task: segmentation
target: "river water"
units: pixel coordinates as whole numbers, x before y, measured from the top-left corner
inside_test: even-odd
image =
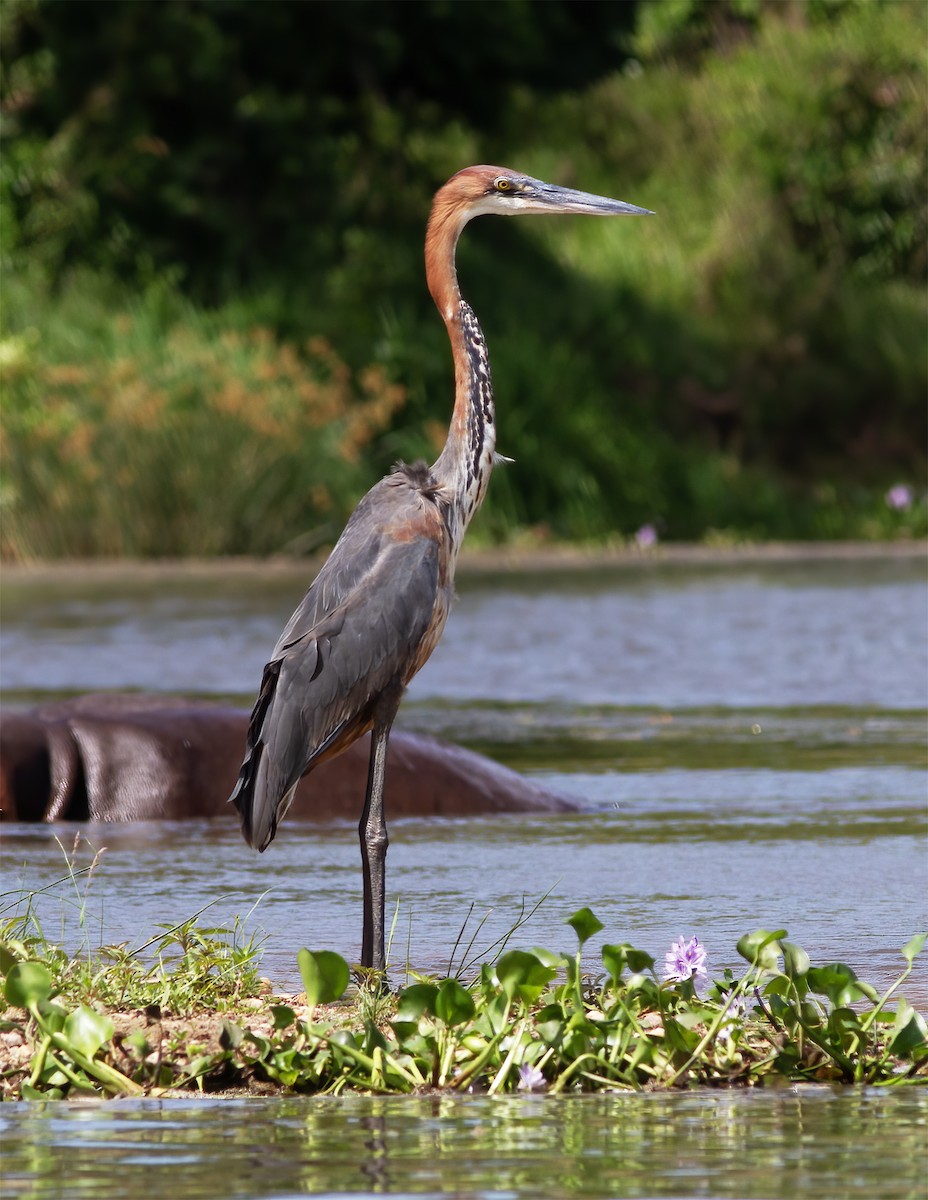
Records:
[[[481,955],[544,895],[546,899],[509,945],[573,949],[565,918],[587,903],[605,924],[601,941],[629,941],[659,958],[677,935],[697,935],[708,948],[711,972],[737,967],[736,938],[754,928],[783,928],[819,962],[844,961],[877,986],[887,986],[903,968],[898,948],[928,923],[928,866],[925,855],[928,586],[922,558],[887,558],[691,566],[659,562],[565,573],[461,574],[458,602],[439,649],[411,686],[399,724],[463,742],[582,800],[580,813],[539,817],[392,821],[387,880],[394,977],[412,968],[445,971],[468,912],[473,910],[453,961]],[[478,1196],[905,1196],[918,1194],[901,1142],[924,1135],[924,1098],[793,1091],[777,1096],[646,1097],[495,1105],[492,1101],[278,1101],[25,1108],[6,1120],[30,1145],[16,1195],[111,1195],[94,1175],[94,1162],[124,1178],[171,1176],[178,1200],[188,1196],[376,1192]],[[87,690],[139,689],[251,702],[265,658],[306,583],[294,568],[6,575],[0,659],[5,703],[24,704]],[[37,902],[47,931],[59,921],[64,939],[140,944],[163,922],[180,921],[210,902],[209,922],[221,924],[252,909],[248,926],[264,938],[263,971],[282,989],[297,989],[296,950],[302,945],[359,954],[361,902],[359,859],[354,825],[285,824],[264,856],[248,851],[229,821],[89,827],[73,859],[80,866],[105,845],[102,863],[82,898],[83,928],[59,891]],[[40,887],[63,875],[74,826],[4,828],[4,887]],[[920,964],[903,993],[922,1008],[928,1000],[928,972]],[[67,1164],[71,1191],[30,1191],[49,1170],[60,1180]],[[221,1157],[230,1182],[215,1191],[214,1165]]]

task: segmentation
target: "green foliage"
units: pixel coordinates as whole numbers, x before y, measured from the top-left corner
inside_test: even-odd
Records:
[[[98,852],[88,868],[75,867],[74,851],[64,853],[67,874],[42,889],[42,896],[57,898],[63,908],[74,910],[84,942],[76,955],[48,939],[37,909],[37,892],[15,890],[0,897],[5,902],[0,909],[0,970],[5,978],[4,995],[9,1003],[29,1010],[53,997],[77,1007],[82,1004],[141,1009],[153,1006],[179,1015],[210,1007],[220,1011],[257,995],[261,988],[256,966],[260,948],[255,936],[245,933],[244,923],[237,918],[231,927],[207,926],[199,922],[206,908],[174,926],[166,926],[142,945],[97,945],[89,936],[87,916],[89,889],[103,852]]]
[[[408,984],[374,1022],[361,1004],[330,1008],[318,1019],[317,1004],[340,998],[349,975],[348,963],[332,952],[299,952],[310,1016],[302,1020],[291,1005],[272,1004],[269,1033],[226,1019],[217,1049],[204,1053],[181,1034],[170,1055],[154,1055],[142,1030],[120,1037],[117,1050],[112,1019],[86,1003],[70,1009],[56,1002],[52,972],[37,960],[19,959],[6,971],[5,996],[11,1007],[26,1010],[26,1022],[8,1013],[3,1028],[25,1030],[36,1042],[27,1078],[8,1071],[7,1083],[25,1097],[62,1096],[84,1091],[129,1095],[154,1088],[235,1083],[255,1077],[295,1090],[407,1092],[429,1087],[490,1092],[663,1088],[695,1084],[756,1085],[774,1076],[899,1086],[928,1079],[928,1024],[903,998],[890,1010],[888,1001],[908,975],[926,937],[914,938],[902,951],[907,967],[882,997],[843,963],[813,967],[803,949],[764,929],[740,939],[739,949],[751,965],[737,981],[729,972],[700,998],[690,980],[675,984],[656,978],[652,956],[627,944],[601,948],[606,977],[580,976],[578,958],[543,950],[507,952],[494,964],[484,963],[469,986],[454,977]],[[602,926],[586,908],[567,922],[586,933]]]
[[[448,423],[451,379],[446,338],[421,281],[421,237],[430,191],[464,162],[495,161],[655,208],[648,221],[477,222],[460,246],[462,282],[488,333],[500,406],[500,448],[517,462],[496,476],[478,533],[497,539],[528,527],[540,538],[628,537],[647,522],[665,538],[912,537],[928,532],[925,467],[926,77],[926,8],[915,0],[810,0],[808,4],[675,0],[617,5],[276,4],[6,3],[3,8],[4,157],[0,160],[0,251],[5,269],[3,553],[14,556],[301,551],[334,537],[350,504],[396,457],[432,456]],[[915,493],[904,510],[886,507],[886,488],[904,481]]]
[[[261,553],[281,549],[299,537],[299,550],[333,537],[368,481],[360,458],[402,402],[403,394],[376,365],[353,374],[321,337],[296,346],[230,313],[206,314],[182,299],[168,281],[153,285],[136,298],[114,288],[109,296],[94,295],[95,277],[78,273],[54,301],[52,321],[43,321],[36,297],[14,282],[6,299],[18,302],[22,332],[1,343],[4,410],[3,552],[7,557]]]
[[[342,958],[330,951],[311,952],[303,948],[298,954],[298,963],[308,1004],[311,1008],[321,1004],[328,1004],[340,999],[347,988],[350,980],[350,971]]]

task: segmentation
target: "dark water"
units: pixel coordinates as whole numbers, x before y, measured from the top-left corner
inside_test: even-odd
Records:
[[[462,1200],[531,1200],[538,1197],[708,1197],[777,1200],[915,1200],[924,1196],[924,1158],[928,1094],[806,1088],[774,1093],[713,1093],[587,1097],[265,1099],[118,1102],[105,1105],[6,1105],[0,1114],[4,1145],[5,1196],[22,1200],[121,1200],[125,1197],[271,1197],[356,1195],[455,1196]]]
[[[440,648],[412,686],[400,720],[405,727],[458,739],[585,801],[583,812],[564,816],[391,822],[387,902],[396,909],[391,958],[400,980],[406,965],[443,971],[470,905],[476,906],[454,964],[483,916],[470,953],[479,956],[545,891],[551,894],[511,945],[573,948],[565,917],[587,903],[606,925],[601,941],[630,941],[658,957],[678,934],[697,934],[709,949],[711,971],[738,966],[734,942],[749,929],[782,927],[818,961],[846,961],[871,982],[887,987],[903,966],[897,949],[928,922],[926,828],[926,709],[928,705],[928,590],[923,562],[890,560],[710,569],[643,567],[632,571],[461,580],[461,596]],[[382,1192],[492,1197],[553,1196],[919,1196],[927,1113],[925,1095],[807,1090],[778,1093],[549,1099],[304,1100],[25,1106],[4,1111],[10,1196],[277,1196]],[[234,573],[5,583],[0,666],[6,702],[23,703],[76,691],[123,688],[220,696],[250,703],[264,659],[306,582],[291,571],[263,578]],[[354,825],[286,825],[265,856],[248,851],[232,822],[95,826],[73,858],[80,866],[105,844],[102,865],[85,891],[66,885],[36,902],[47,933],[92,943],[145,941],[158,922],[180,921],[214,900],[210,921],[228,923],[262,897],[248,924],[266,935],[263,969],[281,988],[297,988],[296,951],[301,944],[358,955],[361,905],[359,858]],[[62,874],[74,827],[4,829],[4,889],[43,886]],[[928,1003],[928,971],[921,965],[902,990],[921,1007]]]

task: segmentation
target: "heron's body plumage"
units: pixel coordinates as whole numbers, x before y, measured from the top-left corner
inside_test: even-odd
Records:
[[[402,465],[373,487],[359,503],[331,554],[284,629],[265,669],[248,736],[245,757],[232,799],[241,813],[246,840],[260,850],[266,849],[289,805],[299,779],[315,766],[341,751],[372,728],[376,698],[393,681],[404,687],[429,657],[444,629],[453,593],[453,566],[447,505],[424,463],[409,467]]]
[[[455,563],[468,526],[483,500],[496,457],[495,409],[487,348],[476,315],[460,294],[455,267],[455,248],[462,229],[475,216],[487,213],[573,212],[606,215],[646,212],[625,203],[557,187],[494,166],[472,166],[457,173],[435,195],[428,225],[425,254],[427,284],[450,338],[455,374],[455,402],[446,442],[433,467],[400,465],[363,497],[328,559],[291,618],[266,665],[248,733],[245,757],[231,799],[240,811],[245,839],[261,851],[271,842],[302,775],[373,730],[368,788],[360,827],[364,881],[364,925],[361,965],[384,967],[384,885],[387,836],[383,812],[383,783],[388,737],[403,691],[440,640],[453,597]]]

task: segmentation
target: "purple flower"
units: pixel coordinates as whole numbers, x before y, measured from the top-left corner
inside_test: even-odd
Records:
[[[912,505],[913,499],[913,492],[911,487],[905,484],[900,484],[895,485],[888,490],[885,496],[885,501],[887,506],[895,510],[903,510],[907,509]]]
[[[668,981],[680,982],[691,979],[707,979],[706,963],[707,959],[705,948],[699,943],[698,938],[694,937],[687,942],[682,934],[665,955],[664,979]]]
[[[530,1092],[545,1090],[547,1085],[542,1071],[535,1065],[524,1064],[519,1067],[519,1077],[518,1090]]]
[[[651,548],[657,544],[658,536],[656,529],[652,524],[647,524],[638,529],[635,535],[635,542],[638,547],[642,549],[646,549]]]
[[[746,1002],[743,996],[732,995],[729,999],[723,1014],[723,1019],[717,1034],[718,1040],[727,1043],[731,1040],[735,1032],[741,1029],[746,1009]]]

